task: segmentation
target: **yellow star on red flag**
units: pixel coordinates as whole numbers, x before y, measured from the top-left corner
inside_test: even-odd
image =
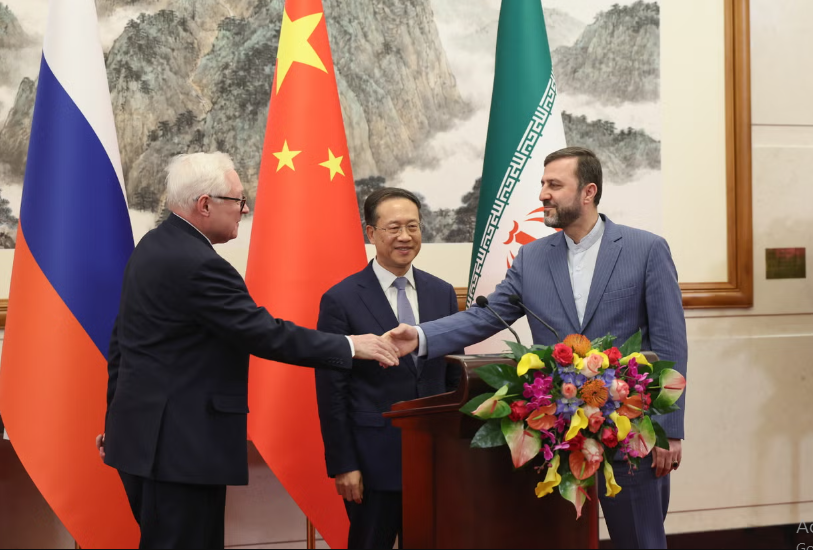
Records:
[[[294,61],[315,67],[327,73],[326,69],[321,59],[308,40],[321,20],[323,13],[315,13],[292,21],[284,10],[277,56],[276,93],[279,93],[280,88]]]
[[[331,150],[329,148],[328,151],[329,159],[326,161],[319,164],[321,166],[328,168],[330,171],[330,180],[332,181],[336,173],[338,173],[344,176],[344,172],[341,166],[341,163],[343,159],[343,156],[335,157]]]
[[[283,146],[282,151],[278,152],[274,152],[273,155],[279,160],[277,168],[277,172],[282,168],[286,166],[295,171],[295,168],[293,162],[293,158],[302,152],[300,151],[290,151],[288,147],[287,140],[285,140]]]

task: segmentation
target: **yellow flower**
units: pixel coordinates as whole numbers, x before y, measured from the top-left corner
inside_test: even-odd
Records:
[[[610,418],[616,425],[618,431],[617,436],[618,441],[622,441],[626,438],[629,433],[631,429],[631,423],[628,417],[619,415],[616,411],[610,414]]]
[[[560,455],[557,453],[553,459],[547,473],[545,480],[537,484],[535,491],[537,497],[541,498],[546,495],[552,493],[554,488],[560,484],[562,478],[558,471],[560,463]]]
[[[635,352],[625,357],[620,360],[620,364],[623,366],[627,366],[631,358],[635,358],[638,365],[652,366],[647,360],[643,354]]]
[[[602,356],[602,368],[606,369],[609,368],[609,360],[608,356],[604,353],[595,349],[591,349],[587,354],[585,357],[589,357],[591,355],[597,354],[601,356]]]
[[[584,365],[584,362],[582,358],[578,355],[574,353],[573,358],[573,366],[577,371],[581,371]]]
[[[537,370],[542,369],[544,365],[539,356],[533,353],[526,353],[520,360],[517,367],[517,373],[519,377],[525,374],[530,370]]]
[[[605,460],[603,466],[606,483],[606,490],[607,488],[606,497],[614,497],[623,489],[616,483],[612,466],[609,461]]]
[[[584,410],[580,407],[573,416],[571,420],[571,425],[565,437],[566,442],[570,440],[578,434],[580,430],[588,427],[589,423],[588,419],[584,412]]]

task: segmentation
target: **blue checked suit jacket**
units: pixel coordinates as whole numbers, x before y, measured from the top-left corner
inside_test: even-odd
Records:
[[[661,360],[676,361],[675,369],[686,377],[688,353],[685,320],[677,274],[668,245],[664,239],[649,232],[615,224],[602,214],[606,225],[599,252],[583,321],[579,324],[567,263],[568,248],[563,233],[559,232],[523,246],[503,280],[488,298],[491,306],[511,324],[525,314],[520,308],[509,304],[508,295],[517,294],[529,309],[547,321],[563,338],[570,333],[581,333],[591,339],[610,334],[616,336],[619,345],[641,328],[642,334],[642,349],[654,351]],[[474,307],[466,311],[435,321],[420,324],[426,336],[428,358],[439,357],[482,340],[502,330],[502,326],[488,310]],[[684,395],[677,403],[681,410],[661,417],[655,417],[670,438],[684,438]],[[550,345],[556,343],[554,334],[530,316],[529,322],[535,344]]]

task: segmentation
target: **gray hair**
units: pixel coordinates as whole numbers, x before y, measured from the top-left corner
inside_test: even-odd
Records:
[[[195,201],[202,195],[227,195],[231,189],[226,177],[226,173],[234,169],[234,163],[228,154],[220,152],[206,153],[198,153],[177,155],[168,163],[166,183],[167,191],[166,205],[168,209],[173,210],[189,211]]]

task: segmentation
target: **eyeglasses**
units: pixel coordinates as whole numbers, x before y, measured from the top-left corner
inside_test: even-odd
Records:
[[[212,196],[210,197],[214,198],[233,201],[241,203],[240,204],[240,211],[242,211],[247,201],[247,197],[245,196],[238,198],[223,196]]]
[[[373,226],[375,229],[386,232],[388,235],[395,236],[400,235],[404,229],[411,235],[416,235],[422,232],[423,225],[418,223],[409,223],[411,224],[396,226],[391,226],[383,228]]]

